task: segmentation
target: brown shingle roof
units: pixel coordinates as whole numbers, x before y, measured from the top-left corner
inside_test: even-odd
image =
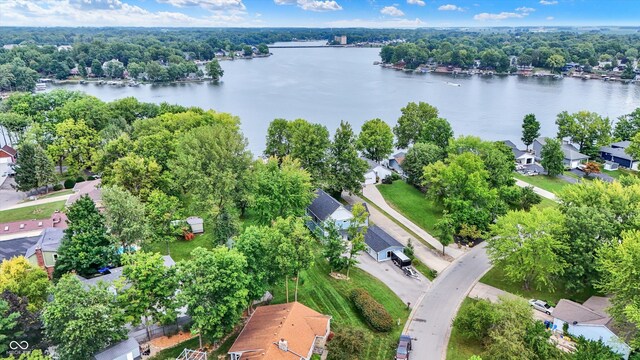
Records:
[[[4,145],[0,150],[1,150],[5,152],[13,157],[14,157],[17,155],[17,151],[12,147],[8,145]]]
[[[313,345],[315,338],[325,336],[331,317],[317,312],[297,302],[286,304],[270,305],[257,308],[230,349],[228,353],[242,353],[241,360],[299,360],[300,356],[307,356]],[[279,349],[277,344],[280,339],[285,339],[288,343],[288,352]]]

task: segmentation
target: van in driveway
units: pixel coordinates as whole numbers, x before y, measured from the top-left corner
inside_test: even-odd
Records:
[[[412,340],[410,336],[408,335],[401,335],[400,338],[398,346],[396,351],[395,360],[408,360],[410,355],[409,355],[412,349]]]

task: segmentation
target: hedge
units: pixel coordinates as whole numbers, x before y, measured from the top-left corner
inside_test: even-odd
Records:
[[[352,292],[350,297],[356,308],[364,318],[367,323],[373,328],[378,331],[385,332],[391,331],[394,327],[394,323],[393,319],[386,309],[366,292],[364,289],[354,289]]]
[[[55,184],[53,187],[54,192],[55,191],[58,191],[63,189],[63,185],[59,184]]]
[[[75,186],[76,182],[74,179],[66,179],[64,182],[64,188],[67,189],[71,189]]]
[[[76,181],[76,183],[84,182],[85,180],[85,178],[81,176],[78,176],[75,181]]]

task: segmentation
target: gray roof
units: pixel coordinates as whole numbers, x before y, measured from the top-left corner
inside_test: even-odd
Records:
[[[613,156],[631,161],[635,161],[635,159],[633,159],[633,157],[626,153],[626,149],[622,148],[606,147],[601,147],[600,150],[602,152],[608,153],[612,155]]]
[[[130,337],[128,339],[113,345],[94,355],[95,360],[112,360],[124,356],[129,353],[139,349],[139,344],[134,338]]]
[[[580,153],[578,149],[574,146],[563,141],[561,145],[561,148],[563,152],[565,160],[573,161],[574,160],[582,160],[587,159],[590,157],[581,153]],[[539,137],[534,140],[542,145],[546,144],[547,137]]]
[[[621,142],[612,143],[611,146],[614,147],[623,148],[627,148],[631,143],[631,141],[619,141]]]
[[[514,158],[517,159],[524,154],[526,154],[526,152],[517,148],[517,147],[514,143],[509,140],[504,140],[503,143],[512,149],[513,155],[514,153]]]
[[[403,245],[390,235],[382,229],[375,225],[370,225],[365,234],[365,243],[372,249],[377,252],[379,252],[391,247],[403,247]]]
[[[556,318],[571,324],[575,323],[580,324],[605,325],[612,319],[607,315],[596,311],[578,303],[565,299],[561,299],[553,311],[552,315]]]
[[[367,171],[371,171],[377,167],[382,165],[372,160],[362,157],[362,159],[366,161],[368,165],[368,167]]]
[[[64,230],[59,228],[45,228],[37,242],[26,251],[25,256],[27,258],[33,255],[38,248],[43,251],[47,251],[56,252],[60,245],[62,241],[64,234]]]
[[[186,220],[186,221],[189,225],[202,224],[203,224],[203,220],[202,218],[193,216],[194,217],[188,217]]]
[[[321,189],[317,189],[315,193],[316,197],[310,205],[309,204],[308,210],[319,219],[323,221],[329,218],[329,216],[335,212],[342,205],[335,199]]]

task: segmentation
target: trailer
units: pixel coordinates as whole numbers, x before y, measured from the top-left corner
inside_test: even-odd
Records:
[[[411,266],[411,259],[404,254],[401,250],[395,250],[391,252],[391,258],[394,264],[400,268],[402,269],[406,267]]]

